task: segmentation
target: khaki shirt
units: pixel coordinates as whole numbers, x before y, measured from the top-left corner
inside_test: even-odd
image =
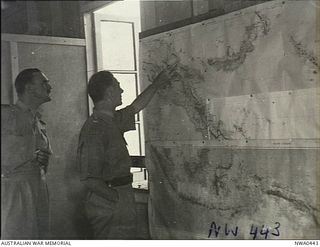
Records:
[[[78,161],[80,168],[80,179],[84,180],[88,178],[100,178],[106,181],[116,178],[130,175],[131,160],[126,146],[127,144],[123,136],[124,132],[135,129],[135,123],[133,107],[129,106],[116,112],[113,117],[103,113],[94,110],[92,115],[88,119],[83,126],[80,133],[78,149]]]
[[[48,138],[46,134],[45,126],[46,124],[41,119],[40,113],[31,111],[23,102],[19,101],[14,105],[1,105],[1,162],[2,174],[6,176],[12,173],[16,172],[39,171],[39,166],[35,159],[35,151],[40,148],[46,148],[51,150]]]

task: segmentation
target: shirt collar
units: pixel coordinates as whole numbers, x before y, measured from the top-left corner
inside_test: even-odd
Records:
[[[17,106],[24,112],[29,112],[31,113],[33,117],[37,117],[37,118],[41,119],[41,114],[37,111],[32,110],[32,109],[25,104],[25,103],[20,100],[19,99],[16,103]]]

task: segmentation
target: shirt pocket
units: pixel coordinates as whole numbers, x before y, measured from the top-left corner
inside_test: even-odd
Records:
[[[104,166],[104,155],[105,157],[104,151],[104,147],[100,137],[96,135],[88,135],[84,138],[83,142],[80,142],[78,150],[79,163],[80,167],[80,176],[82,180],[90,177],[101,178],[102,178],[102,174]]]

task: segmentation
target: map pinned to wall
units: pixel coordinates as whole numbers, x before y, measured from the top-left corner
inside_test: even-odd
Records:
[[[317,42],[314,26],[316,10],[305,3],[287,4],[277,1],[267,7],[256,6],[254,10],[238,12],[162,34],[146,38],[141,41],[142,59],[141,67],[144,83],[152,81],[156,74],[171,65],[177,63],[176,73],[170,84],[160,91],[157,98],[146,112],[148,128],[146,135],[149,141],[198,140],[215,140],[226,145],[231,142],[241,146],[256,140],[304,140],[301,145],[311,139],[319,139],[319,92],[318,88],[319,62],[316,53]],[[262,146],[267,144],[257,141],[256,146]]]
[[[277,1],[270,1],[222,16],[174,30],[145,38],[140,41],[141,62],[140,67],[143,87],[149,85],[158,73],[176,64],[175,73],[168,84],[160,90],[145,110],[146,165],[150,175],[149,222],[152,239],[314,239],[319,237],[320,227],[319,172],[320,125],[319,54],[317,50],[319,43],[316,32],[316,1]]]

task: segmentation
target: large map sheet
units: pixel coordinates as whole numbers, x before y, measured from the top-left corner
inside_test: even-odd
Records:
[[[141,55],[141,71],[143,86],[147,86],[159,72],[177,63],[176,72],[169,84],[159,92],[145,112],[146,153],[147,163],[150,174],[150,227],[153,238],[179,239],[210,238],[251,238],[250,230],[260,227],[264,233],[266,227],[272,231],[266,238],[298,238],[318,236],[319,224],[319,196],[317,192],[319,170],[317,163],[319,144],[320,111],[319,76],[319,39],[316,32],[318,1],[272,1],[195,24],[142,39],[140,43]],[[243,229],[236,234],[225,234],[225,224],[231,224]],[[265,238],[267,234],[255,234],[257,238]],[[215,236],[212,229],[219,229],[223,229]],[[291,213],[285,212],[286,208],[292,209]]]

